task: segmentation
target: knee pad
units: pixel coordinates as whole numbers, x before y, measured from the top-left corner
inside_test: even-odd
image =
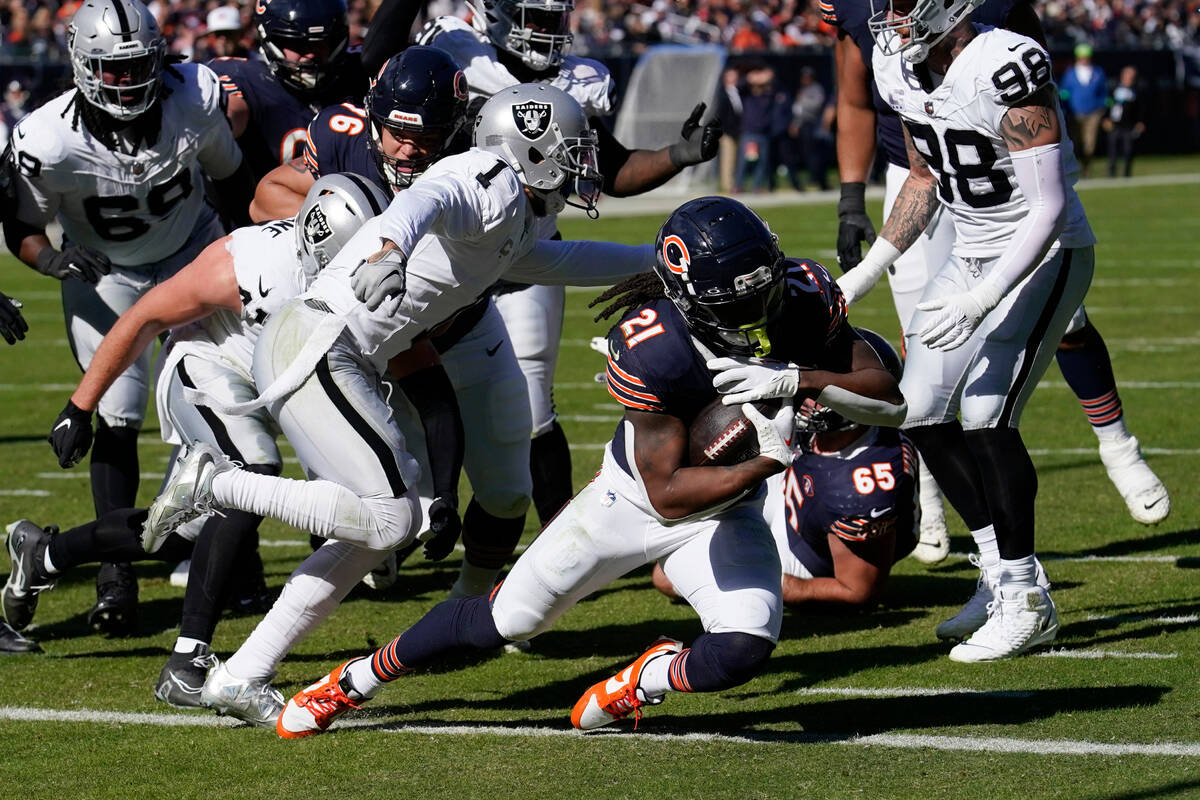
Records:
[[[510,487],[481,487],[475,491],[474,500],[490,515],[504,519],[512,519],[524,516],[532,503],[532,480],[515,485],[518,481],[513,481],[514,485]]]

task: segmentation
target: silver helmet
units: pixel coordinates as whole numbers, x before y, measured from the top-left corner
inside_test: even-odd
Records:
[[[881,52],[886,55],[900,54],[904,60],[913,63],[923,62],[928,56],[930,49],[939,42],[961,21],[982,4],[982,0],[902,0],[871,0],[872,14],[868,21],[868,26]]]
[[[366,221],[382,213],[388,207],[389,199],[379,186],[362,176],[352,173],[335,173],[318,178],[309,190],[296,218],[295,226],[297,245],[304,274],[310,280],[333,259]]]
[[[546,84],[535,83],[513,86],[494,95],[481,107],[475,123],[474,140],[475,146],[501,156],[517,173],[522,183],[545,203],[545,214],[558,214],[567,204],[583,209],[594,217],[602,179],[598,167],[597,138],[578,102],[563,90]]]
[[[574,0],[468,0],[473,26],[499,49],[517,56],[529,68],[539,72],[558,67],[573,38],[570,32],[570,15],[574,7]]]
[[[153,15],[139,0],[84,0],[72,19],[68,29],[67,40],[72,63],[74,83],[86,100],[116,119],[131,120],[146,112],[157,100],[167,46]]]

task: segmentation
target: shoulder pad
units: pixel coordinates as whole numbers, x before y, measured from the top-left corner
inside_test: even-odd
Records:
[[[1001,28],[992,28],[980,34],[976,43],[977,49],[975,73],[979,75],[979,92],[991,95],[999,103],[1006,105],[1018,103],[1053,82],[1052,64],[1046,51],[1034,40]]]

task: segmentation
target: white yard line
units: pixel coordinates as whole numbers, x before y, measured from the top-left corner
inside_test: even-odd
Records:
[[[968,695],[973,697],[1026,698],[1037,695],[1033,690],[981,690],[968,688],[934,687],[861,688],[851,687],[809,687],[796,690],[796,694],[808,696],[828,696],[878,698],[925,697]]]
[[[1047,657],[1096,660],[1101,659],[1131,659],[1154,660],[1173,659],[1177,658],[1177,653],[1139,652],[1130,652],[1090,649],[1084,650],[1052,649],[1047,651],[1035,653],[1038,657]]]
[[[1077,563],[1106,562],[1153,563],[1175,564],[1181,558],[1191,558],[1187,556],[1165,555],[1144,555],[1110,556],[1091,555],[1077,556],[1065,556],[1045,555],[1038,557],[1043,561]],[[962,560],[966,560],[970,555],[964,552],[951,552],[947,558]]]
[[[1200,615],[1195,614],[1170,616],[1158,616],[1151,614],[1119,614],[1115,615],[1088,615],[1084,618],[1088,621],[1094,621],[1116,623],[1143,622],[1153,622],[1163,624],[1192,624],[1200,622]]]
[[[51,492],[45,490],[31,489],[10,489],[0,490],[0,496],[17,496],[40,497],[47,497],[51,495]]]
[[[88,470],[64,471],[60,472],[41,472],[34,474],[37,479],[52,480],[91,479]],[[142,479],[161,480],[165,477],[165,473],[147,472],[141,472],[139,476]]]
[[[878,746],[902,749],[934,749],[946,751],[995,752],[1046,755],[1132,755],[1200,757],[1200,743],[1182,742],[1129,743],[1050,739],[1019,739],[1003,737],[978,737],[923,734],[878,734],[862,736],[851,734],[814,734],[799,732],[748,732],[741,734],[704,733],[657,733],[647,729],[650,723],[637,732],[604,731],[588,734],[571,729],[531,726],[415,724],[381,728],[381,732],[426,736],[493,736],[513,738],[586,738],[598,744],[610,739],[650,742],[723,742],[761,746],[767,743],[792,744],[812,744],[827,743],[854,746]],[[117,712],[83,709],[63,710],[0,706],[0,719],[25,722],[60,722],[218,728],[233,727],[241,723],[207,714],[182,712],[178,714]],[[337,728],[345,729],[378,725],[372,718],[361,718],[338,723]]]

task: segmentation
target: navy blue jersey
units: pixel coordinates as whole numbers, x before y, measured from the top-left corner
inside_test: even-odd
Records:
[[[239,95],[246,103],[251,114],[247,127],[238,141],[256,181],[272,169],[302,156],[309,123],[321,107],[345,100],[361,102],[368,90],[368,79],[355,54],[345,60],[339,75],[319,97],[303,97],[289,91],[274,75],[266,63],[242,58],[218,58],[207,63],[218,76],[226,99]]]
[[[872,70],[872,55],[874,40],[868,26],[869,19],[874,12],[871,0],[820,0],[820,9],[825,22],[836,27],[850,37],[858,47],[869,74]],[[880,97],[872,79],[872,96],[876,112],[876,133],[877,145],[882,151],[888,162],[908,169],[908,161],[900,119],[894,110]],[[984,0],[983,4],[972,12],[971,21],[993,26],[1003,27],[1013,7],[1020,3],[1028,3],[1032,0]]]
[[[315,177],[341,172],[352,172],[372,180],[390,197],[393,191],[381,174],[369,143],[368,117],[365,110],[349,103],[343,103],[322,109],[309,124],[304,154],[305,165]]]
[[[695,348],[684,318],[672,302],[664,297],[629,310],[608,333],[607,385],[610,392],[624,407],[639,411],[669,414],[689,425],[697,413],[717,397],[705,357]],[[844,297],[825,268],[811,260],[789,259],[784,311],[768,329],[772,347],[771,357],[825,370],[847,372],[851,368],[853,339],[857,338],[847,319]],[[618,425],[611,450],[624,470],[630,471],[624,461],[623,425]]]
[[[819,454],[807,451],[799,452],[783,478],[785,514],[789,547],[798,560],[816,577],[832,577],[834,570],[828,537],[831,533],[852,549],[887,536],[895,536],[894,562],[905,556],[915,547],[917,459],[914,445],[896,429],[877,428],[845,451],[833,454]]]

